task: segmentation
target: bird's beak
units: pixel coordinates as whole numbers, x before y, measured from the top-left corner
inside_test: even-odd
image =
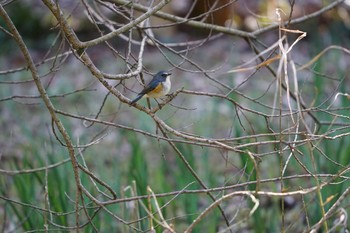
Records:
[[[168,72],[167,75],[168,76],[172,75],[172,73]]]

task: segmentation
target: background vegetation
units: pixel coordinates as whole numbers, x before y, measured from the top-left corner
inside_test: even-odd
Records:
[[[132,1],[122,0],[40,1],[10,0],[0,2],[0,52],[0,228],[1,232],[261,232],[347,232],[350,200],[349,175],[350,160],[349,69],[350,22],[349,5],[341,1],[207,1]],[[158,70],[169,70],[172,74],[172,95],[161,99],[143,99],[131,107],[129,103]]]

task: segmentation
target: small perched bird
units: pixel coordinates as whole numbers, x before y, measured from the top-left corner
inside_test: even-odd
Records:
[[[148,97],[157,98],[164,96],[169,93],[171,86],[170,77],[168,77],[172,74],[166,71],[159,71],[153,78],[147,86],[139,93],[135,99],[130,102],[131,105],[135,103],[144,96]]]

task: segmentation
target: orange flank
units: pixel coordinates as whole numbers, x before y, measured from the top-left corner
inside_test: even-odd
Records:
[[[162,90],[163,88],[161,83],[159,84],[158,85],[155,89],[154,89],[148,93],[146,94],[150,95],[155,94],[159,94]]]

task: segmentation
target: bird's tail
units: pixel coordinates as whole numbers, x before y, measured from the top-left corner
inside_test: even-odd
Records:
[[[131,105],[135,103],[145,95],[143,94],[139,94],[135,99],[130,102]]]

